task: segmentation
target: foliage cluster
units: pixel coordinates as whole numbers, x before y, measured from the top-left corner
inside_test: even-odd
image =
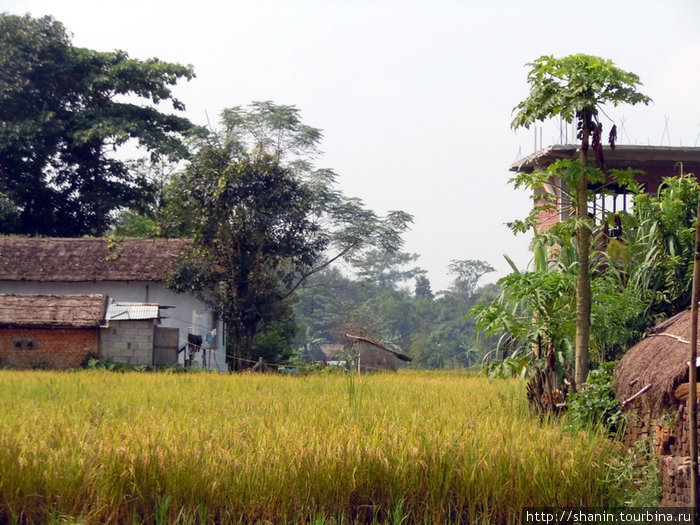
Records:
[[[575,429],[584,429],[590,427],[603,427],[607,433],[614,435],[624,429],[624,417],[620,403],[615,396],[614,385],[614,369],[617,362],[606,362],[600,364],[596,369],[592,370],[587,381],[580,387],[579,391],[569,396],[567,400],[567,414],[571,427]]]
[[[185,157],[188,153],[183,138],[194,127],[186,118],[160,111],[158,105],[169,101],[175,110],[183,110],[185,105],[173,96],[172,88],[180,80],[194,78],[193,68],[154,59],[142,60],[132,59],[124,51],[100,52],[73,46],[69,34],[61,23],[50,17],[37,18],[0,14],[0,146],[0,233],[66,236],[103,235],[111,224],[115,212],[125,207],[140,207],[153,193],[152,183],[113,153],[128,143],[136,144],[150,154],[151,159]]]
[[[620,488],[620,505],[632,508],[655,508],[659,506],[662,500],[662,488],[660,462],[656,453],[652,435],[646,440],[639,440],[633,446],[617,456],[610,465],[609,472],[609,481],[615,486]]]
[[[610,481],[609,465],[614,464],[615,445],[595,433],[571,433],[555,422],[540,423],[531,417],[516,380],[486,386],[486,379],[460,373],[429,372],[353,377],[322,375],[302,378],[240,374],[116,374],[95,370],[72,373],[0,371],[0,402],[4,408],[0,417],[0,521],[42,523],[59,520],[86,523],[300,523],[321,521],[383,523],[395,518],[412,523],[519,523],[522,507],[555,506],[607,507],[617,503],[618,486]]]
[[[354,277],[334,269],[328,269],[310,279],[300,291],[295,311],[300,329],[296,339],[297,348],[307,361],[323,359],[319,344],[335,342],[335,333],[338,327],[351,323],[357,326],[370,328],[383,343],[397,347],[412,357],[411,368],[458,368],[478,365],[495,341],[477,336],[473,319],[464,319],[464,313],[474,304],[491,302],[497,293],[493,285],[477,288],[479,280],[494,269],[483,261],[471,260],[452,261],[451,268],[453,283],[448,289],[433,295],[429,281],[418,267],[404,269],[405,265],[413,262],[418,257],[407,254],[389,255],[371,251],[368,259],[355,261],[356,273]],[[413,291],[403,287],[406,278],[415,278],[415,287]]]
[[[599,215],[590,257],[591,286],[593,293],[591,335],[591,356],[594,364],[617,359],[641,338],[648,327],[686,307],[689,301],[694,247],[695,216],[699,187],[694,175],[666,178],[655,196],[640,192],[635,196],[632,210],[615,214],[620,229],[613,238],[604,226],[611,218]],[[534,365],[544,356],[538,349],[551,345],[555,352],[561,379],[566,366],[571,363],[575,331],[575,285],[577,261],[577,247],[571,236],[573,221],[569,219],[548,232],[534,235],[534,266],[528,271],[517,270],[500,280],[503,291],[496,301],[488,305],[474,307],[470,312],[476,321],[478,329],[501,337],[517,348],[515,357],[526,357],[521,362],[526,366]]]

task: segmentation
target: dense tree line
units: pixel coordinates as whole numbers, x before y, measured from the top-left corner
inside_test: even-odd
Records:
[[[355,261],[355,267],[344,273],[336,268],[326,270],[308,281],[300,292],[296,311],[300,329],[296,339],[299,352],[306,361],[323,359],[319,344],[337,342],[339,330],[348,325],[360,328],[383,342],[411,356],[413,360],[411,367],[426,368],[454,368],[480,365],[487,353],[496,346],[493,338],[477,336],[474,320],[464,316],[473,305],[490,303],[499,292],[495,285],[478,286],[479,278],[494,270],[484,261],[465,260],[453,261],[450,268],[453,281],[449,289],[434,294],[424,271],[417,268],[403,269],[405,265],[413,263],[417,256],[404,253],[388,256],[373,251],[365,260]]]

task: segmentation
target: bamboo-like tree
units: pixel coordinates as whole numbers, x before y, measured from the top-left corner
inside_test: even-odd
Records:
[[[589,264],[592,224],[588,216],[589,148],[594,150],[597,165],[602,167],[603,160],[601,136],[602,126],[597,116],[603,104],[648,104],[652,99],[638,92],[639,76],[619,69],[609,60],[583,54],[576,54],[561,58],[543,56],[528,64],[530,68],[527,79],[530,86],[530,95],[514,108],[515,116],[511,124],[512,128],[528,127],[535,122],[558,116],[568,122],[576,120],[581,147],[579,160],[580,168],[577,178],[575,211],[576,221],[575,232],[578,251],[578,270],[576,288],[575,379],[578,384],[586,380],[589,366],[590,321],[592,300]],[[610,142],[613,148],[616,134],[614,125],[610,133]]]

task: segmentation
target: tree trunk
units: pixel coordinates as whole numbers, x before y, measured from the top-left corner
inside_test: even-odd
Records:
[[[578,386],[587,379],[589,368],[589,352],[591,307],[592,299],[589,267],[591,231],[586,224],[580,224],[576,230],[576,236],[578,252],[578,272],[576,284],[576,323],[575,358],[575,380]],[[587,217],[587,177],[583,176],[579,182],[577,210],[583,210],[583,216],[577,211],[579,217]]]
[[[257,330],[257,322],[250,324],[246,326],[246,360],[249,362],[253,362],[253,343]],[[246,367],[246,368],[251,365],[249,363]]]
[[[231,359],[232,361],[232,370],[239,370],[242,368],[240,359],[242,356],[242,332],[237,325],[233,331],[232,329],[234,340],[234,353]]]
[[[575,349],[575,381],[578,386],[587,380],[589,369],[589,358],[590,324],[592,298],[589,263],[591,230],[583,220],[588,218],[588,182],[587,175],[583,174],[578,182],[576,214],[580,220],[576,230],[576,235],[578,254],[578,272],[576,284],[576,326]],[[583,120],[581,158],[582,166],[586,166],[588,159],[587,153],[588,145],[588,115],[584,114]]]

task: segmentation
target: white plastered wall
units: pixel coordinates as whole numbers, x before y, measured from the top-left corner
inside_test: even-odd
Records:
[[[78,282],[74,283],[60,282],[4,281],[0,283],[0,293],[19,294],[105,294],[116,302],[133,302],[156,303],[162,306],[174,306],[160,311],[165,318],[161,322],[161,326],[179,329],[179,347],[186,345],[188,333],[205,333],[212,328],[192,325],[198,319],[215,318],[210,314],[202,315],[209,310],[204,302],[190,295],[175,292],[168,289],[161,283],[132,281],[128,282],[103,281],[95,282]],[[226,370],[225,340],[222,320],[213,321],[217,334],[212,343],[211,359],[208,359],[207,368],[222,370]],[[195,364],[201,366],[201,351],[195,355]],[[182,363],[184,353],[181,353],[179,358]]]

